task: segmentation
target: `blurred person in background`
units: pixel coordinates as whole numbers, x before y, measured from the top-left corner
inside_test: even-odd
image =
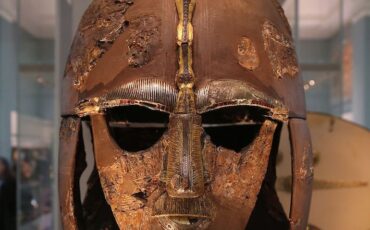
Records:
[[[35,176],[34,171],[35,171],[36,163],[29,155],[24,155],[21,160],[20,167],[21,178],[20,199],[21,214],[20,218],[21,224],[27,224],[27,223],[32,225],[32,223],[39,215],[39,204],[38,200],[35,196],[35,194],[38,194],[39,188],[39,182]]]
[[[16,183],[10,168],[9,164],[6,159],[0,157],[0,230],[16,230]]]
[[[13,148],[12,150],[11,157],[11,169],[14,176],[15,177],[17,170],[17,165],[19,158],[19,150],[17,148]]]

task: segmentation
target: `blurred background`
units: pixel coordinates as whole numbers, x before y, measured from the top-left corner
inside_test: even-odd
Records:
[[[16,222],[18,229],[58,229],[59,225],[56,177],[59,121],[60,83],[71,42],[79,21],[90,0],[0,0],[0,156],[8,160],[10,170],[15,174],[17,206]],[[307,105],[309,111],[333,115],[358,124],[369,129],[370,125],[370,66],[370,0],[287,0],[281,2],[292,27],[300,62],[306,95]]]

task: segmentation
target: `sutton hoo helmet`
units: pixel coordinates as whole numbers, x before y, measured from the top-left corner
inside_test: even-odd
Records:
[[[157,1],[135,0],[94,0],[84,15],[73,43],[63,82],[63,109],[60,139],[60,165],[59,184],[62,221],[65,229],[261,229],[306,229],[311,194],[312,174],[312,162],[310,138],[305,119],[306,115],[303,88],[289,26],[282,10],[276,0],[163,0]],[[286,217],[275,191],[275,163],[282,124],[288,122],[291,142],[293,183],[290,216]],[[85,199],[81,202],[79,180],[85,167],[85,147],[88,141],[82,134],[82,123],[87,130],[91,132],[95,167],[91,174]]]

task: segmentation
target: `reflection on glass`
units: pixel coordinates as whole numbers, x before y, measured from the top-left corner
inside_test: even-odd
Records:
[[[52,138],[54,134],[53,126],[54,110],[54,32],[55,22],[54,1],[42,1],[39,6],[32,1],[18,0],[19,13],[18,18],[18,91],[17,95],[18,99],[18,108],[13,120],[17,128],[16,143],[13,152],[13,159],[17,160],[18,198],[18,229],[33,230],[44,230],[53,229],[52,209],[53,205],[53,186],[54,180],[53,169]]]
[[[340,116],[345,112],[350,111],[351,94],[347,90],[352,86],[348,86],[348,74],[346,82],[342,73],[343,67],[343,63],[348,63],[348,54],[346,60],[343,51],[343,38],[344,32],[343,21],[343,1],[339,0],[327,1],[323,2],[318,0],[285,0],[284,7],[287,12],[288,20],[293,28],[298,28],[299,31],[295,31],[296,41],[301,69],[304,82],[304,88],[306,93],[307,109],[310,111],[322,112]],[[344,98],[345,86],[347,91],[346,98]],[[299,11],[292,14],[292,9]],[[347,69],[347,74],[351,71]],[[298,15],[298,17],[293,16]]]
[[[8,43],[0,43],[1,50],[5,54],[0,57],[2,80],[6,78],[6,85],[1,82],[0,115],[1,125],[10,123],[11,127],[1,126],[1,131],[12,129],[11,146],[13,150],[12,158],[13,164],[17,166],[18,196],[18,223],[19,229],[54,229],[53,224],[58,221],[53,218],[52,207],[58,199],[52,189],[55,182],[53,151],[53,137],[56,133],[54,121],[54,108],[60,106],[54,103],[54,91],[59,87],[54,76],[55,69],[54,48],[57,44],[60,52],[55,55],[62,60],[57,60],[59,75],[61,77],[71,38],[83,12],[90,0],[71,1],[67,0],[39,0],[37,5],[34,1],[22,0],[0,0],[1,3],[10,2],[9,6],[14,5],[7,18],[0,17],[1,23],[0,42],[8,41]],[[367,47],[360,36],[363,32],[361,19],[353,19],[358,16],[356,9],[360,10],[367,1],[344,1],[345,6],[343,9],[343,0],[324,1],[320,0],[281,0],[284,9],[292,28],[292,32],[295,36],[304,82],[308,110],[328,113],[341,116],[345,114],[351,118],[354,105],[354,100],[352,86],[356,80],[368,74],[362,71],[367,62],[361,63],[365,56],[360,53]],[[8,154],[10,147],[3,144],[8,141],[5,132],[1,132],[0,147],[0,154]],[[54,30],[59,30],[58,42],[54,42]],[[18,65],[17,72],[13,71],[11,65]],[[348,27],[357,27],[356,31],[349,31]],[[365,100],[364,94],[358,96],[360,100]],[[18,57],[17,61],[13,60],[16,52]],[[18,52],[13,50],[16,43]],[[17,1],[19,6],[14,6]],[[59,13],[54,13],[57,8]]]

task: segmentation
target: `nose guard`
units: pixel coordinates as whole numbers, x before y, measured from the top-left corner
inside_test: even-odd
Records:
[[[202,152],[201,141],[201,135],[203,131],[201,125],[201,116],[194,114],[175,114],[170,116],[169,131],[170,140],[169,145],[169,150],[167,158],[167,164],[165,167],[165,178],[166,188],[169,196],[175,198],[196,198],[202,196],[204,192],[204,176],[201,150]]]

